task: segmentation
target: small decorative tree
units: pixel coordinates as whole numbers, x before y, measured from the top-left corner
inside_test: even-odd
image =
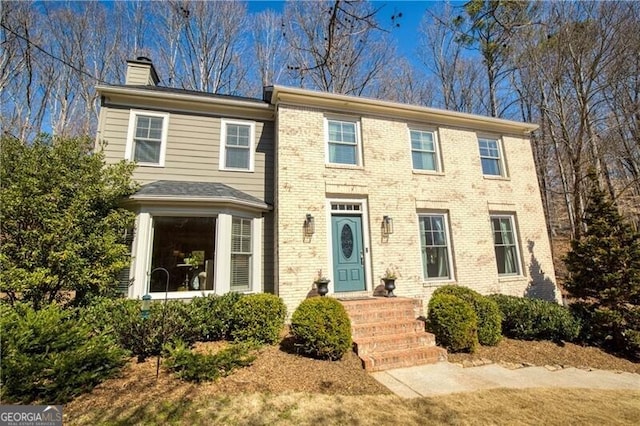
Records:
[[[574,309],[583,313],[589,336],[584,336],[597,343],[606,344],[613,349],[622,351],[633,357],[640,356],[640,236],[625,223],[613,203],[607,200],[604,193],[599,187],[596,179],[592,178],[594,187],[589,198],[584,219],[586,231],[582,238],[572,241],[570,250],[565,260],[570,277],[565,286],[570,295],[577,299]]]

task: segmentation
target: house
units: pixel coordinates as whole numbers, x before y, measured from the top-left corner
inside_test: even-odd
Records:
[[[137,214],[128,297],[163,297],[168,281],[169,298],[188,298],[210,292],[274,292],[285,300],[290,314],[303,299],[315,293],[313,281],[321,275],[330,279],[329,295],[345,297],[367,297],[380,290],[381,278],[389,269],[397,274],[396,295],[426,300],[439,285],[462,284],[483,293],[528,294],[552,300],[559,299],[529,136],[535,125],[423,107],[280,86],[266,87],[263,99],[251,99],[160,87],[153,65],[144,58],[129,62],[126,85],[98,86],[102,101],[97,142],[102,144],[108,162],[130,159],[139,163],[133,177],[144,186],[126,202]]]

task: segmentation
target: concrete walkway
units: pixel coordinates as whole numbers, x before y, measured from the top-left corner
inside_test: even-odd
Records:
[[[640,390],[640,375],[626,372],[617,372],[601,370],[585,370],[573,368],[566,368],[553,371],[545,367],[526,367],[515,369],[509,369],[497,364],[490,364],[482,366],[464,368],[460,365],[446,362],[371,373],[373,377],[399,396],[406,398],[426,396],[435,396],[460,392],[468,392],[493,388],[582,388],[605,389],[623,389]]]

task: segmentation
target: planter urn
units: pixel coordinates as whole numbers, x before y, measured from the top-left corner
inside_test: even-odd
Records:
[[[393,292],[396,287],[395,284],[395,278],[391,279],[392,278],[383,278],[384,283],[384,287],[387,292],[386,298],[387,297],[396,297],[394,293]]]
[[[329,292],[328,285],[330,281],[330,280],[326,279],[322,279],[315,282],[317,291],[320,296],[324,296]]]

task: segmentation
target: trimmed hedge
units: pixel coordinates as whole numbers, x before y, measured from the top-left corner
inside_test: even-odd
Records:
[[[191,318],[198,335],[197,341],[216,341],[230,338],[230,333],[234,316],[235,304],[242,298],[242,294],[233,292],[234,293],[227,293],[221,296],[215,295],[209,295],[205,297],[194,297],[189,304]]]
[[[580,321],[567,309],[555,303],[542,300],[496,294],[489,297],[497,303],[503,315],[502,331],[505,336],[516,339],[530,340],[574,341],[578,336],[580,331]]]
[[[461,298],[451,294],[440,293],[431,297],[429,303],[427,320],[426,324],[427,330],[435,334],[437,343],[452,352],[458,352],[467,351],[472,353],[476,350],[479,343],[477,331],[478,327],[478,318],[471,304]]]
[[[338,300],[327,297],[312,297],[304,300],[293,313],[291,321],[291,332],[296,342],[296,346],[301,353],[317,358],[335,360],[341,359],[344,354],[352,348],[351,322],[344,307]]]
[[[495,301],[469,288],[456,285],[449,285],[438,288],[434,293],[434,296],[440,294],[448,294],[456,296],[470,303],[478,318],[478,337],[479,343],[483,345],[494,346],[498,344],[502,338],[502,312]]]
[[[79,394],[89,391],[102,381],[115,374],[126,361],[126,351],[120,348],[108,333],[94,331],[89,324],[76,317],[74,310],[66,310],[53,303],[40,310],[36,311],[24,304],[16,304],[13,308],[0,303],[0,332],[2,336],[2,355],[1,359],[2,379],[0,394],[3,401],[27,404],[34,402],[50,404],[63,404]]]
[[[262,293],[244,296],[239,299],[234,306],[230,334],[233,339],[237,341],[248,341],[271,344],[278,342],[283,331],[286,314],[286,307],[282,299],[272,294]]]

